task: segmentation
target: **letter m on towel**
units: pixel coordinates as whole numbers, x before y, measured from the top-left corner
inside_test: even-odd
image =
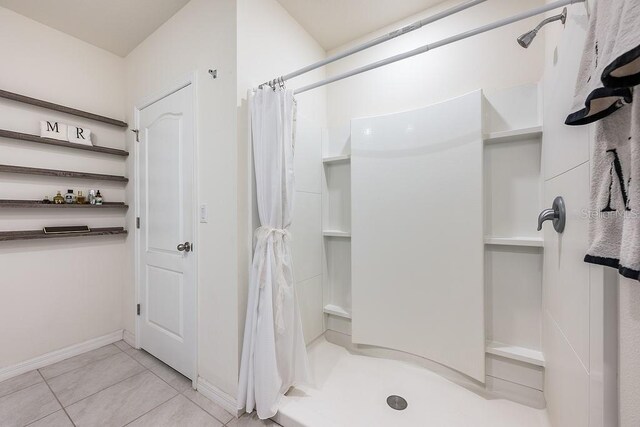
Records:
[[[610,175],[611,179],[608,191],[608,196],[607,205],[603,208],[601,212],[613,212],[618,211],[612,207],[612,203],[614,187],[614,183],[617,182],[620,189],[620,194],[626,211],[630,211],[629,204],[628,189],[628,185],[625,181],[619,156],[616,149],[610,149],[605,152],[612,154],[611,155]],[[613,179],[615,174],[615,180]]]

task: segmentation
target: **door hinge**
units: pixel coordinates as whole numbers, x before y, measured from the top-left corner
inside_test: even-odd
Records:
[[[131,129],[131,131],[135,133],[136,137],[135,135],[136,142],[139,142],[139,130],[137,129]]]
[[[141,306],[142,305],[138,304],[137,305],[136,311],[137,315],[140,315],[141,311]]]
[[[136,228],[139,229],[140,229],[140,226],[141,222],[140,217],[136,217]]]

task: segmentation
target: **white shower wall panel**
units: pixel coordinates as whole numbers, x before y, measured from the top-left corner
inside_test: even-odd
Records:
[[[482,92],[477,91],[452,100],[413,111],[352,121],[352,281],[353,343],[374,345],[403,351],[433,360],[455,369],[481,382],[485,382],[483,206]]]
[[[487,340],[539,351],[541,350],[541,334],[542,278],[543,254],[540,248],[523,247],[491,246],[487,246],[485,257],[485,288]]]
[[[294,161],[295,177],[294,210],[293,221],[290,229],[294,276],[298,301],[300,305],[305,341],[309,343],[324,332],[323,318],[322,259],[322,137],[322,126],[303,114],[298,114],[296,126],[295,154]]]
[[[323,225],[325,230],[333,230],[349,232],[351,229],[351,167],[349,162],[337,162],[339,163],[325,165],[325,176],[326,182],[325,201],[325,216]]]
[[[322,184],[322,165],[320,161],[322,157],[322,135],[323,129],[316,123],[299,113],[296,122],[296,134],[294,150],[295,190],[301,192],[308,192],[317,194],[321,194]]]
[[[325,305],[330,304],[335,305],[350,313],[351,309],[351,240],[347,238],[337,237],[326,237],[324,247],[326,285],[325,292]]]
[[[351,155],[351,130],[350,123],[348,122],[342,125],[325,129],[323,136],[323,157],[329,157],[347,155]]]
[[[322,253],[321,210],[321,194],[302,192],[296,192],[294,204],[294,216],[292,224],[290,228],[293,263],[294,278],[296,282],[304,281],[322,274]]]
[[[304,338],[306,343],[308,344],[324,333],[323,299],[322,276],[317,276],[308,280],[296,282],[296,291],[297,299],[300,310]]]
[[[538,83],[529,83],[506,88],[483,90],[484,99],[483,110],[484,134],[536,127],[542,123],[542,115],[541,90]]]
[[[536,223],[537,215],[541,209],[541,186],[540,182],[541,168],[541,140],[537,137],[527,137],[519,140],[502,143],[486,144],[484,156],[485,166],[485,235],[493,237],[540,237],[540,233],[536,229]]]

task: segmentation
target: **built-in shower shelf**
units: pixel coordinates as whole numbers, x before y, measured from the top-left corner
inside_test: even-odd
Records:
[[[486,353],[495,355],[542,367],[545,367],[545,361],[543,353],[539,351],[492,341],[486,343]]]
[[[335,230],[324,230],[323,232],[323,236],[328,237],[333,237],[348,238],[352,237],[350,232]]]
[[[325,308],[323,309],[324,313],[332,315],[349,319],[351,319],[351,314],[340,306],[332,304],[329,304],[323,307]]]
[[[342,156],[337,156],[327,157],[323,158],[323,163],[325,164],[329,164],[343,162],[350,162],[352,156],[348,155],[340,155]]]
[[[529,247],[543,247],[544,240],[540,237],[496,237],[486,236],[484,239],[484,243],[488,245],[520,246]]]
[[[488,134],[484,136],[485,143],[491,143],[508,142],[520,140],[525,139],[538,138],[542,136],[543,130],[542,126],[534,126],[536,127],[531,127],[513,130],[497,132],[493,132]]]

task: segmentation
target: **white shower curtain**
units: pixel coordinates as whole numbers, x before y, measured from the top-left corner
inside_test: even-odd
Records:
[[[308,382],[308,364],[299,311],[295,294],[288,229],[291,223],[294,188],[294,128],[296,108],[292,90],[265,88],[249,92],[250,130],[253,149],[258,209],[261,226],[255,231],[255,249],[250,279],[247,311],[238,396],[239,409],[245,408],[248,413],[255,409],[262,420],[276,415],[281,398],[291,386]]]

